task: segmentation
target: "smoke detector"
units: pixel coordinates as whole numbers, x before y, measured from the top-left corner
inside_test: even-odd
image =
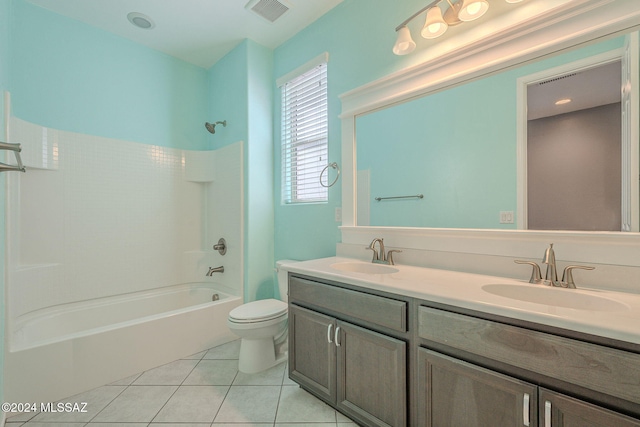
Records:
[[[251,10],[253,12],[272,23],[274,22],[287,12],[292,7],[284,0],[251,0],[245,5],[245,9]]]

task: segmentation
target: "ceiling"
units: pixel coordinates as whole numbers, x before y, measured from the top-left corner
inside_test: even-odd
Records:
[[[557,115],[589,108],[620,102],[621,98],[621,88],[622,70],[620,60],[611,63],[580,71],[570,72],[561,76],[557,76],[541,82],[529,85],[527,90],[528,118],[530,120]],[[554,105],[559,99],[571,99],[571,102],[563,105]]]
[[[241,0],[46,0],[26,0],[31,3],[60,14],[112,33],[206,69],[210,67],[242,41],[248,38],[272,49],[278,46],[343,1],[341,0],[262,0],[260,4],[269,6],[282,4],[290,9],[272,23],[246,7],[249,2],[252,6],[257,1]],[[153,19],[155,27],[147,30],[136,27],[128,21],[127,16],[131,11],[141,13]]]

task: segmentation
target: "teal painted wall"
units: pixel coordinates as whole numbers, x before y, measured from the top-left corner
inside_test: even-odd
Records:
[[[370,198],[418,194],[424,194],[424,199],[416,199],[370,202],[370,225],[464,228],[498,228],[499,211],[516,211],[516,129],[515,86],[496,84],[501,78],[495,76],[358,118],[356,124],[358,149],[357,160],[358,170],[370,170]]]
[[[5,181],[5,175],[0,173],[0,318],[2,321],[0,328],[0,402],[4,402],[4,375],[5,327],[5,247],[6,238],[5,233],[5,204],[6,200]],[[7,1],[0,1],[0,99],[2,99],[5,91],[9,89],[9,63],[8,59],[10,51],[10,29],[11,4]],[[0,103],[0,140],[4,140],[4,131],[5,127],[4,118],[4,104],[3,99]]]
[[[394,28],[414,12],[424,6],[424,0],[407,0],[400,2],[392,2],[385,0],[346,0],[335,8],[279,47],[274,50],[274,77],[279,78],[324,52],[329,52],[328,75],[329,161],[341,164],[341,125],[338,116],[342,110],[339,95],[390,73],[415,64],[417,59],[413,56],[400,57],[393,55],[391,50],[395,40]],[[280,186],[281,167],[280,132],[280,91],[276,88],[274,99],[274,166],[275,212],[275,259],[309,259],[335,255],[336,243],[340,241],[339,222],[335,222],[335,208],[341,206],[341,179],[329,191],[329,202],[324,204],[298,205],[282,205]]]
[[[245,40],[214,65],[208,72],[209,78],[208,95],[210,103],[210,120],[227,120],[227,128],[218,127],[215,134],[208,137],[212,147],[216,148],[240,141],[244,141],[244,201],[245,205],[244,256],[244,297],[246,302],[274,296],[273,253],[273,145],[272,141],[273,69],[273,51],[252,41]]]
[[[252,41],[247,41],[248,53],[248,141],[246,178],[247,188],[245,210],[247,214],[246,232],[247,240],[247,247],[245,272],[247,296],[249,300],[269,298],[274,296],[275,277],[273,273],[274,263],[274,202],[273,179],[273,130],[272,126],[273,90],[273,51]]]
[[[11,52],[11,70],[12,112],[16,117],[45,126],[76,132],[170,147],[192,149],[204,149],[207,141],[202,129],[206,120],[207,100],[205,91],[207,75],[205,70],[98,29],[19,0],[7,0],[13,5],[11,27],[13,48]]]
[[[205,132],[209,148],[217,149],[239,141],[248,141],[248,110],[247,106],[248,94],[248,87],[247,83],[248,77],[248,62],[247,55],[248,43],[244,41],[222,58],[212,67],[207,72],[208,77],[207,81],[208,89],[207,94],[208,104],[208,118],[204,121],[227,121],[227,127],[217,126],[215,135]],[[203,129],[204,124],[200,124]]]
[[[358,118],[356,124],[358,150],[357,159],[358,170],[370,170],[371,197],[422,193],[426,198],[370,203],[370,224],[376,226],[397,226],[471,228],[516,228],[515,224],[499,224],[499,211],[517,211],[516,166],[517,114],[517,78],[622,47],[625,38],[620,37],[475,81],[367,115]]]

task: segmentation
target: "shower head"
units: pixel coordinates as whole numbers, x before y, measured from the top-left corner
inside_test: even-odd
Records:
[[[221,124],[224,126],[222,127],[226,127],[226,120],[222,121],[218,121],[212,124],[212,123],[207,122],[205,123],[205,127],[211,134],[215,134],[215,129],[216,125]]]

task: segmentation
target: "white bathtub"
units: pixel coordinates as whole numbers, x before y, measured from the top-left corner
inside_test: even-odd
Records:
[[[219,287],[210,283],[190,283],[160,289],[55,306],[20,316],[11,327],[8,349],[5,353],[5,400],[13,402],[48,402],[62,399],[92,388],[100,386],[232,340],[236,338],[227,328],[226,323],[229,311],[242,304],[242,298],[219,291]],[[217,294],[220,300],[212,301],[213,294]]]

